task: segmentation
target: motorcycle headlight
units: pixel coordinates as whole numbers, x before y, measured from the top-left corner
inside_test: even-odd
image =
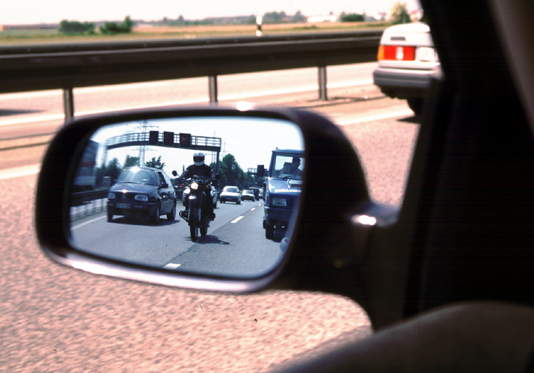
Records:
[[[115,193],[111,192],[109,192],[108,195],[108,199],[115,199],[116,197]]]
[[[137,201],[144,202],[148,202],[148,196],[145,194],[139,194],[135,195],[134,199]]]
[[[199,186],[198,183],[194,182],[192,184],[191,182],[190,188],[193,190],[197,190]]]

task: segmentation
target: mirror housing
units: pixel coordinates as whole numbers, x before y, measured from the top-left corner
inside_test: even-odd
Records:
[[[362,254],[363,246],[355,249],[354,224],[352,218],[355,214],[366,213],[371,205],[362,168],[350,142],[346,139],[341,130],[327,119],[315,113],[297,109],[256,109],[241,111],[233,108],[211,107],[197,108],[169,108],[157,110],[135,110],[73,119],[56,135],[46,153],[39,178],[36,205],[36,216],[35,220],[38,239],[46,255],[57,262],[94,273],[134,280],[192,289],[241,293],[255,291],[270,286],[278,288],[300,288],[298,278],[311,274],[320,282],[331,276],[331,270],[354,263]],[[254,278],[245,278],[178,272],[115,260],[81,251],[72,246],[70,241],[69,218],[66,208],[68,201],[65,180],[72,180],[83,150],[92,134],[101,127],[115,123],[161,118],[190,117],[223,116],[257,117],[286,120],[296,124],[301,130],[305,144],[306,168],[303,177],[304,183],[300,206],[294,225],[290,228],[293,233],[292,239],[282,242],[281,246],[285,251],[284,257],[275,268]],[[338,177],[343,180],[332,193],[332,180],[323,176],[328,174]]]

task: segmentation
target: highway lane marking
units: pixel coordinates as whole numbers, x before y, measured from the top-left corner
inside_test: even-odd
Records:
[[[249,211],[253,211],[257,208],[253,208]]]
[[[164,269],[175,270],[183,264],[177,263],[169,263],[167,264],[163,267]]]
[[[231,221],[232,224],[234,224],[238,222],[244,218],[244,216],[240,216]]]
[[[8,169],[0,170],[0,180],[10,179],[25,176],[34,175],[39,173],[41,166],[40,164],[33,164],[33,165],[18,167]]]
[[[153,108],[177,105],[197,104],[202,103],[208,103],[208,97],[176,101],[161,102],[156,104],[138,105],[134,106],[109,109],[76,112],[75,115],[80,116],[109,113],[110,112],[135,109],[148,108]],[[223,95],[219,96],[219,101],[226,101],[241,100],[249,98],[254,98],[266,96],[288,94],[311,91],[317,90],[316,85],[310,86],[297,87],[290,89],[281,89],[262,91],[258,92]],[[35,123],[56,120],[64,120],[64,115],[57,113],[37,116],[33,116],[28,118],[16,118],[0,121],[0,126],[4,126]],[[363,80],[335,83],[329,84],[327,88],[338,88],[368,85],[372,84],[372,80]]]
[[[0,126],[4,126],[30,123],[34,123],[48,121],[59,120],[63,120],[65,115],[61,114],[51,114],[49,115],[43,115],[35,117],[25,118],[18,118],[6,120],[0,122]]]
[[[339,119],[334,122],[340,126],[344,126],[363,123],[376,121],[380,120],[389,119],[397,117],[412,116],[414,115],[413,111],[409,109],[403,109],[391,112],[376,114],[371,115],[362,117]]]
[[[100,216],[102,217],[95,218],[85,222],[79,224],[71,227],[71,230],[79,229],[80,228],[87,225],[95,222],[106,218],[106,216]]]

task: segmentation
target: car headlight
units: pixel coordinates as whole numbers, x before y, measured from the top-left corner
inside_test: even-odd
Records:
[[[108,195],[108,197],[106,198],[111,199],[115,199],[116,197],[115,193],[111,192],[109,192]]]
[[[144,202],[148,202],[148,196],[145,194],[139,194],[135,195],[134,199],[137,201]]]
[[[272,204],[273,206],[282,207],[287,207],[287,200],[284,198],[273,198],[272,200]]]
[[[190,188],[193,190],[197,190],[199,186],[198,183],[194,182],[192,184],[191,182]]]

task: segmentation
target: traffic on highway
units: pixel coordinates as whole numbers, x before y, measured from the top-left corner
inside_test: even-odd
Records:
[[[104,257],[139,264],[180,271],[197,272],[239,277],[252,277],[272,269],[282,257],[288,241],[292,219],[298,208],[305,161],[302,135],[297,125],[284,120],[260,118],[188,117],[113,124],[98,130],[87,142],[71,185],[71,237],[73,244],[81,250]],[[102,203],[102,209],[89,209],[98,197]],[[79,216],[85,205],[88,212]]]
[[[94,371],[111,368],[136,370],[159,357],[161,344],[170,346],[159,370],[232,371],[239,364],[251,371],[261,371],[338,335],[362,338],[370,333],[368,318],[359,306],[348,299],[327,294],[303,294],[295,292],[272,292],[257,297],[220,297],[128,283],[115,282],[52,266],[27,239],[35,233],[28,214],[33,206],[33,190],[43,151],[42,146],[3,151],[2,163],[7,169],[0,177],[4,190],[5,225],[4,287],[6,302],[5,315],[15,321],[5,328],[6,352],[5,366],[11,370],[31,369],[75,370],[81,366]],[[226,123],[191,118],[168,126],[161,123],[126,123],[94,133],[80,151],[84,153],[70,183],[70,240],[77,249],[100,256],[175,271],[251,279],[276,266],[284,254],[291,214],[295,208],[289,198],[298,197],[304,164],[303,141],[284,141],[301,137],[287,122],[284,131],[271,122],[267,133],[258,121],[225,128]],[[376,62],[349,65],[331,66],[328,70],[328,87],[332,99],[327,106],[316,103],[316,68],[309,68],[219,76],[221,102],[232,103],[245,99],[260,103],[307,106],[335,119],[357,148],[365,163],[373,198],[398,205],[402,199],[405,179],[418,126],[403,102],[387,99],[371,84]],[[121,109],[205,102],[205,78],[184,79],[76,89],[76,116]],[[0,94],[3,110],[0,116],[0,136],[8,146],[26,144],[28,133],[37,145],[63,125],[60,90]],[[194,161],[195,153],[203,153],[205,165],[220,165],[210,186],[214,215],[204,237],[193,237],[183,203],[193,180],[180,177]],[[182,134],[190,134],[193,141],[201,136],[221,139],[219,159],[215,151],[169,147],[165,143],[166,131],[174,134],[173,144],[180,144]],[[223,179],[225,164],[238,165],[245,175],[256,176],[256,184]],[[270,221],[267,200],[270,186],[272,208],[292,207],[284,220]],[[301,173],[285,180],[279,174],[285,163],[291,163],[299,157]],[[120,343],[124,335],[142,335],[142,342]],[[288,151],[293,154],[271,167],[273,159]],[[150,207],[150,196],[158,195],[162,204]],[[311,338],[309,331],[322,329],[330,331]],[[20,265],[31,267],[32,276],[26,276]],[[117,147],[123,141],[149,142]],[[150,144],[150,133],[157,132],[156,144]],[[232,155],[233,162],[224,163],[225,156]],[[160,189],[160,177],[168,187]],[[131,192],[132,201],[122,201]],[[134,205],[144,206],[133,213]]]

